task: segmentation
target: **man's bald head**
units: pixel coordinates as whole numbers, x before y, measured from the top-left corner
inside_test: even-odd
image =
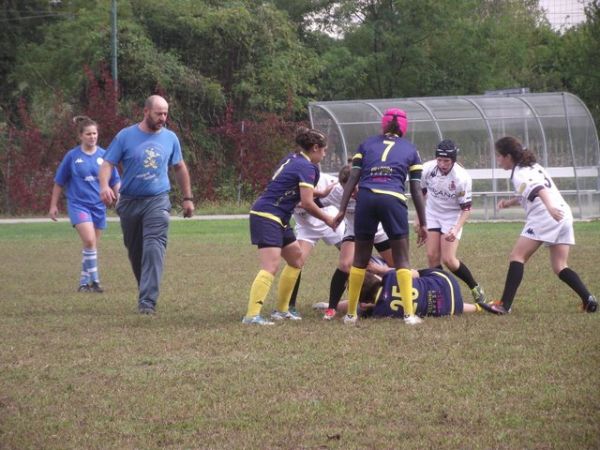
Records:
[[[150,95],[145,101],[144,105],[144,109],[151,109],[156,106],[164,106],[168,107],[168,103],[162,96],[158,95]]]

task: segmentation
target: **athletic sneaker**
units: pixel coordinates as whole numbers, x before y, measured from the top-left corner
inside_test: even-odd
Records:
[[[588,299],[583,303],[582,307],[585,312],[592,313],[596,312],[598,307],[598,303],[596,298],[592,295],[590,295]]]
[[[251,325],[274,325],[274,322],[272,322],[266,319],[259,315],[248,317],[243,317],[242,322],[242,324]]]
[[[343,319],[343,323],[346,325],[354,325],[356,324],[358,319],[356,315],[352,315],[346,314]]]
[[[103,293],[104,291],[100,284],[97,282],[93,282],[89,287],[89,291],[91,292],[98,293]]]
[[[325,320],[329,321],[334,319],[336,314],[336,310],[332,308],[327,308],[324,313],[323,318],[323,320]]]
[[[475,303],[481,304],[486,302],[486,299],[485,294],[483,289],[480,285],[476,285],[471,291],[472,295],[474,299]]]
[[[295,321],[301,320],[302,319],[299,315],[295,315],[290,312],[291,311],[283,312],[275,310],[271,313],[271,319],[276,320],[278,321],[287,319]]]
[[[484,310],[493,314],[500,315],[504,315],[510,313],[511,309],[506,310],[506,309],[503,304],[500,300],[495,300],[485,303],[481,303],[480,305]]]
[[[406,315],[408,316],[404,316],[404,323],[408,325],[417,325],[422,323],[423,321],[421,318],[415,315]]]
[[[295,319],[291,319],[294,320],[301,320],[302,318],[298,311],[294,307],[290,307],[288,311]]]
[[[329,308],[329,303],[327,302],[317,302],[312,305],[313,310],[324,311]]]
[[[90,287],[86,284],[82,284],[84,285],[80,285],[77,290],[79,292],[90,292]]]

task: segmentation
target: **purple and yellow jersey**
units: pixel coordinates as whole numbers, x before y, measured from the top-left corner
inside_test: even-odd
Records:
[[[302,152],[298,153],[291,153],[281,160],[277,169],[264,191],[252,206],[250,213],[276,221],[283,226],[287,226],[294,209],[300,201],[300,187],[307,187],[313,189],[319,181],[320,171],[317,165],[312,163],[307,155]]]
[[[405,182],[409,175],[411,180],[420,178],[422,167],[420,156],[415,146],[409,141],[396,135],[389,134],[369,137],[359,147],[352,160],[352,166],[361,170],[358,188],[366,188],[375,193],[392,195],[406,202],[405,191]]]
[[[96,151],[91,155],[84,152],[79,145],[69,151],[62,160],[58,168],[54,179],[55,183],[65,189],[65,194],[70,204],[76,203],[81,205],[90,206],[104,207],[99,194],[99,184],[98,177],[99,169],[104,160],[105,150],[100,147],[96,147]],[[120,182],[120,178],[117,170],[113,167],[109,184],[111,187]]]
[[[463,301],[459,286],[455,278],[447,272],[436,269],[427,269],[419,271],[421,277],[413,279],[413,286],[412,297],[416,314],[422,317],[427,316],[444,316],[461,314],[463,310]],[[391,270],[384,275],[382,282],[382,287],[378,293],[372,315],[376,317],[391,317],[404,318],[404,312],[397,282],[396,272]]]

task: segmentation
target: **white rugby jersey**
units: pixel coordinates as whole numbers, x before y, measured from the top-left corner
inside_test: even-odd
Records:
[[[325,225],[325,223],[308,213],[309,212],[298,206],[294,209],[293,216],[297,226],[308,227],[319,227]],[[338,182],[337,177],[332,176],[321,172],[319,180],[315,188],[320,191],[324,190],[329,185]],[[333,216],[337,215],[339,202],[337,206],[333,204],[327,204],[321,199],[323,206],[322,211],[327,214]],[[334,188],[335,190],[339,185]]]
[[[351,197],[348,203],[344,219],[345,228],[344,237],[346,238],[354,235],[355,212],[356,206],[356,202],[355,198]],[[339,184],[332,189],[329,195],[321,200],[323,206],[332,205],[339,211],[339,208],[344,191],[344,187]],[[376,243],[380,243],[389,239],[388,238],[383,229],[381,222],[378,226],[374,241]]]
[[[329,207],[335,207],[339,212],[339,207],[341,203],[342,195],[343,197],[344,188],[341,184],[337,184],[332,190],[328,196],[321,199],[322,205]],[[352,196],[348,203],[344,220],[345,220],[345,225],[347,232],[353,235],[354,225],[354,219],[355,213],[356,201]]]
[[[571,215],[570,208],[562,196],[551,178],[543,167],[537,163],[530,166],[515,166],[512,171],[511,178],[516,195],[520,197],[521,204],[525,210],[527,220],[535,219],[555,221],[550,215],[542,201],[537,194],[540,189],[544,188],[548,190],[553,204],[564,212],[566,216]]]
[[[454,213],[458,212],[462,209],[469,209],[472,201],[472,180],[466,169],[457,163],[454,164],[450,172],[446,176],[438,169],[436,160],[431,160],[424,163],[421,179],[421,185],[422,189],[427,189],[426,204],[427,211],[443,217],[446,213]]]

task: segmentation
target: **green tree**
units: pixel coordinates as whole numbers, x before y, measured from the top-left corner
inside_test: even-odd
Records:
[[[338,1],[332,10],[333,22],[343,33],[341,38],[322,53],[324,68],[318,88],[324,98],[377,98],[469,94],[478,94],[487,89],[521,86],[529,86],[535,89],[557,88],[560,84],[554,56],[560,39],[545,20],[536,0],[452,0],[441,2],[430,0],[415,2],[407,0]],[[351,84],[345,84],[345,80],[351,80],[351,72],[356,76]],[[336,88],[332,79],[341,81]]]
[[[305,48],[300,42],[294,29],[284,14],[268,4],[250,1],[227,2],[218,6],[206,4],[204,8],[192,7],[190,3],[172,0],[158,1],[139,0],[134,3],[141,22],[147,30],[152,39],[161,50],[178,53],[187,67],[206,78],[219,83],[228,102],[233,104],[237,114],[250,114],[254,111],[267,111],[281,113],[290,107],[296,112],[304,111],[307,97],[315,92],[311,80],[318,65],[314,52]]]
[[[567,31],[562,38],[563,44],[560,50],[558,61],[564,84],[566,89],[578,95],[586,104],[594,117],[597,126],[600,126],[600,0],[593,0],[585,9],[586,21],[582,24]]]

